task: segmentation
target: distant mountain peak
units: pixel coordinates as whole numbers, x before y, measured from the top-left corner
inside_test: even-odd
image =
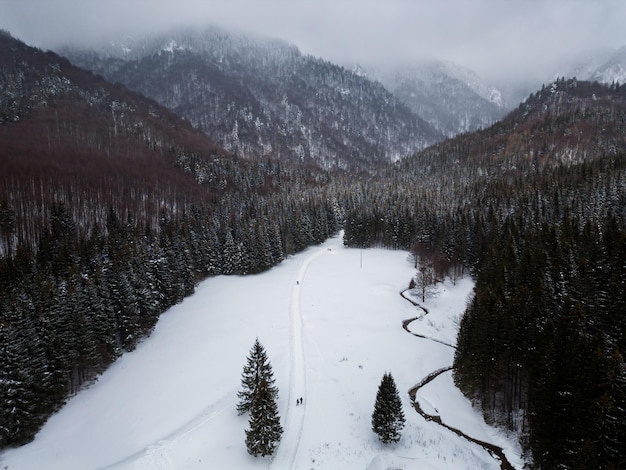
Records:
[[[472,70],[451,62],[431,59],[425,59],[387,67],[373,66],[369,69],[371,75],[379,80],[404,103],[433,126],[448,137],[486,127],[501,118],[509,110],[500,90],[486,83]]]
[[[553,74],[552,80],[560,77],[571,78],[575,77],[581,80],[597,81],[609,85],[614,83],[621,84],[626,83],[626,45],[616,49],[606,48],[602,48],[586,52],[574,59],[570,59],[560,66],[560,70]]]

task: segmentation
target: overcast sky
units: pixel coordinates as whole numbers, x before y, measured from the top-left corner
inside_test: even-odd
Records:
[[[606,46],[615,48],[626,45],[626,0],[221,0],[0,0],[0,27],[28,44],[47,49],[72,40],[85,43],[110,35],[137,35],[180,25],[209,23],[284,39],[298,46],[302,52],[344,64],[348,62],[371,62],[429,56],[449,60],[472,68],[487,79],[496,80],[499,74],[528,74],[548,68],[566,53]]]

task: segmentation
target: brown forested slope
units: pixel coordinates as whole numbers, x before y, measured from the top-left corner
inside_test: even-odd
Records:
[[[193,199],[199,202],[212,196],[210,187],[201,187],[190,172],[185,172],[177,163],[181,156],[196,154],[226,158],[228,154],[183,120],[151,101],[73,66],[66,60],[52,53],[31,48],[3,33],[0,37],[0,88],[2,92],[0,107],[0,199],[14,209],[16,217],[12,247],[20,243],[36,244],[40,224],[45,224],[50,202],[62,202],[71,207],[73,219],[86,234],[90,233],[96,220],[104,220],[109,207],[114,207],[124,219],[130,211],[137,218],[155,227],[161,205],[172,210],[183,201]],[[3,246],[0,253],[8,253],[8,246]]]

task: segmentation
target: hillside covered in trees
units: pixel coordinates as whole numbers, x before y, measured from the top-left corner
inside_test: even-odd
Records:
[[[506,119],[486,130],[445,141],[399,163],[380,179],[361,185],[357,199],[369,202],[346,212],[345,242],[353,246],[380,245],[410,249],[425,263],[432,263],[441,277],[462,262],[476,278],[475,295],[461,323],[454,369],[456,385],[482,408],[488,420],[518,431],[537,468],[623,468],[626,456],[622,443],[626,435],[626,370],[624,359],[626,324],[626,191],[626,156],[625,152],[626,92],[621,88],[561,79],[533,95]]]
[[[62,405],[68,395],[90,381],[124,351],[132,350],[139,339],[153,327],[160,313],[192,292],[197,280],[207,275],[260,272],[281,261],[285,256],[325,239],[340,228],[342,210],[327,191],[329,176],[318,168],[290,167],[271,159],[242,163],[175,115],[149,100],[81,70],[55,54],[33,49],[3,33],[0,37],[0,168],[0,397],[0,446],[16,445],[29,441],[50,413]]]
[[[334,64],[303,54],[294,46],[278,40],[231,33],[216,27],[197,29],[184,29],[150,37],[104,45],[98,49],[82,49],[78,46],[69,46],[59,51],[77,64],[152,98],[191,122],[233,153],[248,158],[271,156],[298,163],[314,163],[325,168],[364,170],[379,167],[442,139],[443,135],[411,110],[378,82]]]
[[[466,268],[476,280],[475,294],[461,323],[454,372],[456,385],[482,409],[489,420],[519,432],[535,468],[621,468],[625,466],[626,414],[626,367],[624,361],[626,317],[626,88],[562,79],[541,88],[495,126],[438,143],[379,171],[374,177],[276,160],[272,150],[260,158],[241,160],[158,103],[75,67],[58,55],[31,48],[3,33],[0,37],[0,395],[0,448],[26,443],[54,410],[152,329],[160,313],[192,292],[197,281],[209,275],[257,273],[345,228],[345,245],[410,249],[425,264],[436,266],[437,277]],[[189,56],[164,51],[162,55],[176,61]]]

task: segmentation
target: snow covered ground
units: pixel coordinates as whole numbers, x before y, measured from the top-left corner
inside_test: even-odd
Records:
[[[407,391],[432,371],[452,364],[453,348],[406,333],[401,322],[422,312],[399,295],[414,273],[406,252],[377,249],[345,249],[339,236],[290,258],[265,274],[243,277],[223,276],[203,281],[192,296],[162,315],[151,337],[120,359],[93,385],[76,396],[46,424],[31,444],[0,454],[1,470],[44,469],[315,469],[499,469],[499,465],[484,449],[421,417],[412,409]],[[238,416],[235,409],[243,365],[257,335],[267,351],[279,389],[279,409],[285,433],[274,458],[255,458],[247,454],[244,439],[249,417]],[[444,421],[473,437],[499,445],[516,468],[523,467],[515,441],[487,425],[454,385],[448,371],[417,392],[423,410],[440,415]],[[459,319],[474,284],[467,278],[455,284],[439,284],[438,295],[425,302],[430,314],[409,324],[410,331],[454,343]],[[385,371],[391,372],[401,393],[407,422],[400,443],[383,446],[371,429],[371,416],[378,387]],[[303,405],[295,406],[298,397],[304,397]]]

